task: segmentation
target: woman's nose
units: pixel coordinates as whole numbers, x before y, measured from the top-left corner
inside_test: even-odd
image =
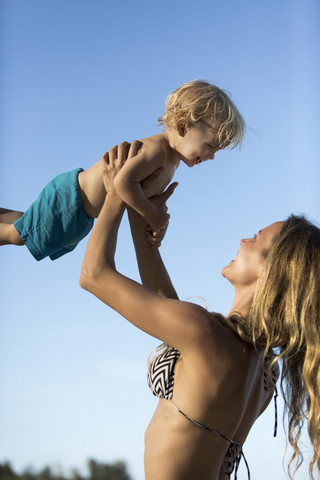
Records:
[[[245,238],[240,240],[240,244],[241,246],[244,242],[245,243],[251,239]]]

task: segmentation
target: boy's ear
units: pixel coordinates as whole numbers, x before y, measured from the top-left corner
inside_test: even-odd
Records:
[[[179,120],[177,123],[176,128],[178,132],[179,135],[183,137],[185,136],[187,129],[187,122],[184,120]]]

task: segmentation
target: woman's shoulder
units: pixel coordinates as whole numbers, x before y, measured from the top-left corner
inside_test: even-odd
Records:
[[[244,341],[235,331],[223,315],[215,312],[209,314],[210,316],[210,322],[212,334],[210,341],[215,346],[215,351],[220,356],[231,358],[235,358],[239,361],[245,361],[249,353],[255,352],[253,346]]]
[[[202,354],[206,355],[209,350],[211,355],[222,357],[233,357],[242,358],[244,350],[249,351],[253,350],[253,347],[242,340],[235,332],[222,314],[214,312],[210,312],[205,308],[198,305],[186,302],[186,309],[189,310],[189,315],[194,317],[194,340],[191,344],[194,348],[196,352],[198,351]]]
[[[245,342],[240,338],[224,320],[222,315],[215,313],[211,313],[204,310],[196,317],[200,324],[199,331],[193,342],[189,343],[181,354],[184,366],[184,371],[188,373],[188,377],[193,378],[197,384],[206,385],[208,390],[212,392],[213,397],[215,397],[219,385],[224,385],[226,397],[246,381],[249,370],[255,376],[256,367],[259,362],[258,356],[252,345]],[[201,321],[201,316],[203,316],[203,321]]]

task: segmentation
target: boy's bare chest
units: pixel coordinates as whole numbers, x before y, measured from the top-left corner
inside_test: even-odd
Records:
[[[160,174],[158,178],[155,179],[145,191],[145,195],[149,198],[155,195],[162,193],[163,191],[168,185],[171,181],[179,164],[174,165],[170,164],[167,164],[164,171]]]

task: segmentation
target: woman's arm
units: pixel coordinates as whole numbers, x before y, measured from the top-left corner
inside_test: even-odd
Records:
[[[80,285],[116,311],[140,329],[168,344],[173,345],[181,351],[188,346],[193,347],[198,346],[197,339],[202,340],[203,336],[207,336],[211,324],[207,312],[199,306],[187,302],[183,302],[170,298],[164,298],[153,291],[122,275],[116,271],[114,260],[118,230],[124,211],[125,205],[113,188],[106,188],[108,192],[103,207],[90,236],[81,272]],[[121,162],[110,160],[105,162],[105,178],[115,176],[115,172],[121,168]],[[155,250],[152,254],[156,265],[159,259]],[[176,298],[175,291],[170,289],[169,295]],[[168,282],[164,281],[167,286],[163,288],[168,295]]]
[[[147,230],[147,225],[143,218],[132,209],[128,209],[128,215],[140,274],[143,285],[149,288],[159,295],[169,298],[178,299],[178,296],[172,284],[171,280],[163,262],[158,248],[152,248],[151,241],[155,246],[159,246],[159,241],[163,238],[164,232],[153,232],[153,234]],[[162,194],[156,198],[164,204],[167,199],[171,196],[177,184],[173,184]],[[148,243],[147,235],[150,239]]]
[[[128,212],[133,241],[136,253],[139,270],[142,283],[144,286],[149,288],[159,295],[163,297],[178,299],[178,296],[172,284],[171,280],[162,260],[159,250],[157,248],[153,248],[146,240],[146,224],[142,217],[133,210]]]

